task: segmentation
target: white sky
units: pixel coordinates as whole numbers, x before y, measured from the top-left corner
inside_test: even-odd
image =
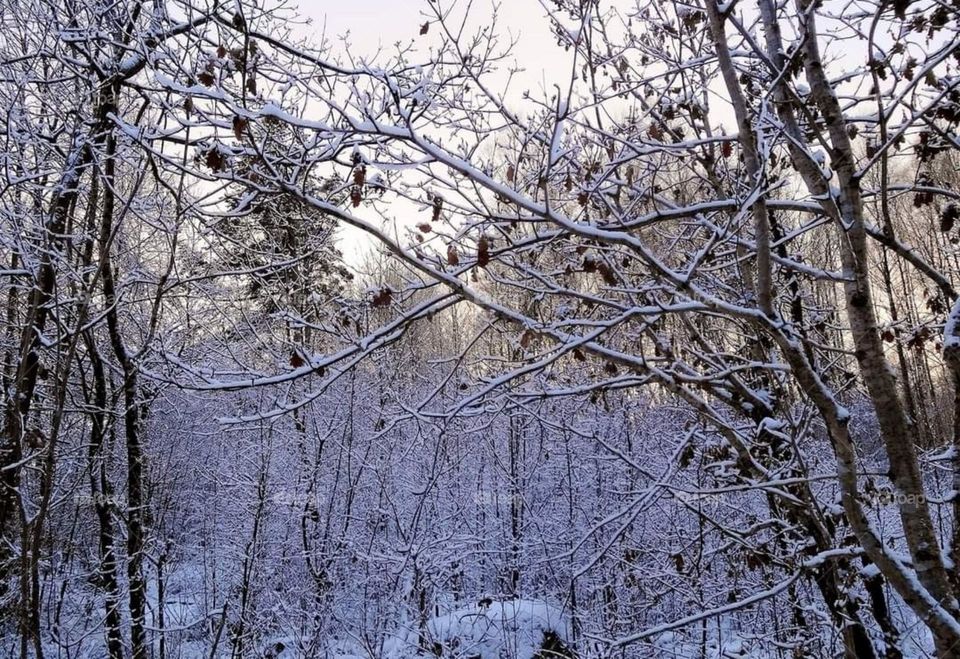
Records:
[[[298,4],[300,14],[313,20],[312,29],[318,33],[326,27],[327,37],[337,37],[350,31],[351,41],[362,53],[373,54],[379,45],[389,46],[398,41],[428,44],[430,41],[418,38],[419,27],[425,20],[424,10],[427,6],[427,0],[350,0],[335,2],[328,0],[293,0]],[[542,71],[549,59],[551,51],[556,52],[557,48],[544,17],[546,13],[538,0],[505,0],[500,5],[500,29],[519,38],[516,54],[531,70]],[[491,14],[492,0],[473,0],[471,12],[479,21]],[[459,0],[458,6],[466,6],[465,0]],[[452,3],[448,0],[443,5],[448,6]]]

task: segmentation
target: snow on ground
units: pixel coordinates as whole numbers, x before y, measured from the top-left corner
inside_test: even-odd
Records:
[[[532,659],[543,645],[545,637],[554,636],[565,644],[570,642],[571,632],[569,619],[559,609],[539,600],[491,601],[459,609],[428,621],[422,643],[418,629],[408,630],[406,634],[390,640],[385,647],[384,659],[406,659],[418,656],[422,645],[432,649],[435,643],[442,645],[443,657],[455,657],[487,659]]]

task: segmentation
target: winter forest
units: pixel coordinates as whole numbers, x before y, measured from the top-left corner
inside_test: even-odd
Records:
[[[316,0],[0,0],[0,657],[47,659],[700,659],[960,657],[960,1],[950,0]],[[377,30],[329,30],[324,20],[370,2],[384,9]]]

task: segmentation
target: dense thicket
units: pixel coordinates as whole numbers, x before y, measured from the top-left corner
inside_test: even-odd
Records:
[[[544,88],[515,89],[503,19],[474,3],[430,0],[411,16],[411,42],[367,60],[347,45],[306,41],[292,11],[268,1],[129,0],[1,1],[0,6],[0,260],[3,411],[0,444],[0,653],[24,657],[336,656],[341,657],[884,657],[960,655],[960,264],[959,7],[955,1],[775,2],[553,0],[542,9],[558,45],[544,57]],[[344,259],[342,235],[367,245],[369,256]]]

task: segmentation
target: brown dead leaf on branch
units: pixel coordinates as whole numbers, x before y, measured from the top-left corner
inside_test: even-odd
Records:
[[[489,251],[490,247],[489,241],[486,236],[481,236],[478,242],[477,261],[477,266],[486,268],[490,261],[490,255]]]
[[[208,168],[215,172],[223,171],[225,167],[225,159],[217,148],[213,147],[207,151],[205,161]]]
[[[377,307],[382,307],[389,306],[392,300],[393,291],[388,288],[384,288],[374,295],[372,299],[372,306]]]
[[[235,116],[233,119],[232,125],[235,137],[240,142],[243,138],[244,132],[248,126],[249,122],[246,118]]]

